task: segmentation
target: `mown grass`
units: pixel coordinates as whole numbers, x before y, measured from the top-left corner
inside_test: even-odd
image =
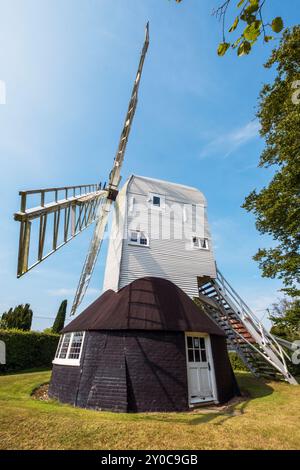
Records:
[[[50,371],[0,376],[0,449],[7,449],[300,449],[300,387],[274,382],[262,382],[245,373],[237,373],[239,384],[249,395],[249,399],[221,413],[203,411],[180,413],[164,413],[124,414],[92,411],[75,408],[52,401],[46,402],[36,400],[31,397],[31,392],[38,386],[49,381]]]

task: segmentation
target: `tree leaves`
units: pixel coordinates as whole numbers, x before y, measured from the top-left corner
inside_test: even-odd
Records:
[[[51,330],[54,333],[60,333],[64,326],[66,314],[67,304],[67,300],[62,301],[62,302],[60,306]]]
[[[1,318],[0,323],[1,328],[10,329],[14,328],[26,331],[30,331],[32,321],[33,313],[31,309],[29,304],[20,304],[14,308],[10,308],[8,312],[4,312]]]
[[[257,20],[256,20],[246,27],[243,33],[243,36],[249,41],[256,41],[261,32],[260,30],[262,23],[261,21]]]
[[[220,43],[218,47],[218,48],[217,52],[219,56],[223,56],[226,52],[230,46],[230,44],[228,43]]]
[[[272,36],[265,36],[264,39],[265,42],[269,42],[269,41],[274,39],[274,37]]]
[[[239,0],[236,7],[239,11],[228,31],[231,34],[237,30],[238,26],[242,24],[242,22],[246,23],[247,25],[241,33],[239,37],[233,40],[232,42],[226,41],[226,20],[228,12],[233,4],[234,0],[222,0],[221,4],[218,8],[214,9],[212,13],[223,25],[223,40],[219,45],[217,51],[218,56],[224,56],[229,48],[235,49],[238,47],[237,52],[238,56],[248,55],[261,35],[265,44],[269,43],[274,37],[268,33],[270,29],[276,33],[280,33],[285,26],[281,17],[274,18],[271,24],[263,21],[263,8],[267,0]],[[183,0],[175,0],[178,4]]]
[[[246,41],[243,41],[238,48],[238,56],[248,55],[251,50],[251,46],[250,42]]]
[[[245,25],[242,30],[239,37],[235,39],[231,42],[226,40],[225,29],[226,17],[233,0],[227,0],[217,9],[213,13],[219,21],[221,21],[223,25],[223,41],[219,45],[217,52],[219,56],[224,56],[231,45],[232,50],[237,48],[238,56],[248,55],[256,42],[262,35],[264,43],[268,43],[273,39],[272,35],[268,34],[268,30],[271,30],[276,33],[280,33],[284,27],[282,17],[273,18],[272,24],[263,22],[263,7],[266,1],[267,0],[241,0],[236,4],[239,11],[228,31],[231,34],[235,32],[241,24]]]
[[[290,30],[285,31],[279,47],[273,51],[269,60],[265,65],[268,68],[275,66],[277,71],[277,75],[272,83],[263,86],[260,97],[257,115],[261,125],[260,135],[265,138],[265,147],[261,155],[259,167],[274,167],[272,180],[258,192],[253,190],[247,197],[243,206],[248,211],[255,215],[256,227],[260,233],[272,236],[274,243],[272,248],[261,248],[254,257],[258,263],[264,277],[283,279],[284,291],[293,296],[300,295],[300,232],[299,228],[300,210],[300,105],[293,102],[292,97],[293,84],[299,76],[300,68],[300,25]]]
[[[283,21],[281,17],[275,17],[277,18],[273,19],[271,26],[273,31],[277,33],[281,32],[284,26]]]
[[[235,19],[234,23],[232,25],[229,30],[229,32],[233,32],[236,28],[239,22],[239,18],[238,15]]]

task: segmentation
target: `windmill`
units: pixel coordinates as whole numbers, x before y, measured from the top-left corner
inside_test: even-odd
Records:
[[[147,247],[148,240],[141,230],[132,230],[130,243],[120,242],[116,252],[114,245],[110,243],[105,281],[109,288],[121,288],[119,280],[126,277],[129,269],[137,278],[150,273],[154,266],[153,276],[166,277],[167,268],[171,268],[171,280],[197,298],[206,305],[206,311],[210,311],[210,315],[226,334],[228,347],[236,352],[250,370],[256,375],[279,376],[292,384],[298,384],[289,371],[286,362],[291,359],[286,350],[293,351],[293,345],[273,336],[257,318],[216,267],[213,254],[206,234],[203,238],[193,236],[190,241],[199,252],[195,252],[188,258],[185,249],[180,250],[175,246],[170,253],[170,240],[167,245],[158,240],[157,259],[154,265],[155,249],[140,256],[140,263],[134,267],[121,266],[121,246],[127,253],[123,259],[138,259],[135,251],[138,245]],[[20,211],[13,215],[20,225],[17,277],[21,277],[74,238],[94,222],[95,226],[70,313],[74,315],[83,299],[90,281],[101,246],[110,211],[118,195],[122,167],[127,143],[138,100],[138,92],[144,63],[149,43],[149,26],[147,22],[144,43],[130,100],[116,155],[108,179],[108,183],[46,188],[20,192],[21,202]],[[133,176],[122,189],[128,199],[130,191],[126,191],[137,179],[140,183],[138,194],[132,193],[123,210],[129,212],[124,220],[128,221],[135,199],[144,198],[145,207],[149,203],[157,207],[164,207],[166,196],[173,195],[173,199],[181,195],[181,203],[186,197],[186,202],[190,204],[194,197],[194,204],[205,206],[205,199],[198,190],[168,182]],[[181,264],[172,260],[172,254],[181,252]],[[166,269],[161,269],[163,260],[167,260]],[[144,274],[140,270],[142,265],[148,269]],[[32,226],[35,226],[37,236],[33,235]],[[145,194],[140,194],[143,185]],[[133,251],[127,249],[131,243]],[[113,263],[118,258],[117,267]],[[127,277],[127,283],[133,281]],[[115,286],[108,285],[115,281]],[[111,272],[109,265],[113,266]]]
[[[91,224],[96,223],[78,285],[71,310],[71,316],[75,313],[83,299],[89,284],[101,246],[110,211],[118,194],[118,190],[121,179],[121,171],[129,135],[138,100],[138,92],[144,63],[149,43],[149,23],[146,24],[145,38],[129,104],[112,169],[109,174],[108,183],[103,185],[93,184],[37,189],[18,192],[21,198],[20,211],[14,214],[14,219],[20,223],[17,277],[21,277],[74,238]],[[38,224],[37,246],[32,246],[32,224]],[[29,199],[38,201],[39,205],[32,207],[28,207]],[[47,251],[47,234],[50,241],[50,246]]]

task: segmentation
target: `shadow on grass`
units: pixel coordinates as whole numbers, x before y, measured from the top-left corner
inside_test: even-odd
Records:
[[[233,400],[232,405],[229,401],[228,405],[218,406],[214,405],[203,408],[200,407],[188,413],[180,414],[175,413],[173,414],[163,415],[162,417],[147,415],[149,416],[143,416],[143,419],[157,421],[179,423],[184,423],[188,425],[196,425],[210,423],[219,426],[223,424],[229,419],[241,416],[245,413],[246,408],[253,399],[264,397],[270,395],[274,392],[273,388],[268,384],[267,380],[262,379],[258,379],[246,373],[245,376],[241,375],[238,379],[239,385],[242,395],[241,399]]]
[[[241,379],[240,387],[242,395],[243,401],[236,402],[231,405],[229,404],[224,411],[222,411],[215,413],[211,413],[203,414],[191,421],[190,425],[194,425],[216,421],[212,424],[217,425],[222,425],[228,420],[235,417],[242,416],[245,412],[246,408],[253,399],[258,398],[264,397],[272,394],[274,390],[271,386],[268,385],[266,380],[246,377],[242,381]]]
[[[191,425],[195,425],[215,421],[213,424],[218,426],[223,424],[230,419],[235,417],[242,416],[245,412],[246,408],[253,399],[264,397],[272,394],[274,390],[271,386],[269,386],[266,380],[262,379],[257,379],[253,377],[246,376],[240,378],[239,383],[240,388],[244,401],[237,401],[236,403],[230,404],[226,407],[224,411],[213,413],[202,414],[201,416],[198,416],[190,422]]]

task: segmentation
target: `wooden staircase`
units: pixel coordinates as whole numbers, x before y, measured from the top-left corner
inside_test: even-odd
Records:
[[[275,379],[284,380],[292,384],[298,384],[294,377],[289,373],[286,363],[290,358],[286,351],[282,347],[274,336],[270,334],[256,317],[250,309],[221,274],[217,269],[217,277],[214,279],[206,277],[198,277],[199,293],[199,298],[205,305],[205,310],[213,319],[225,332],[227,337],[228,349],[236,352],[249,370],[255,375]]]

